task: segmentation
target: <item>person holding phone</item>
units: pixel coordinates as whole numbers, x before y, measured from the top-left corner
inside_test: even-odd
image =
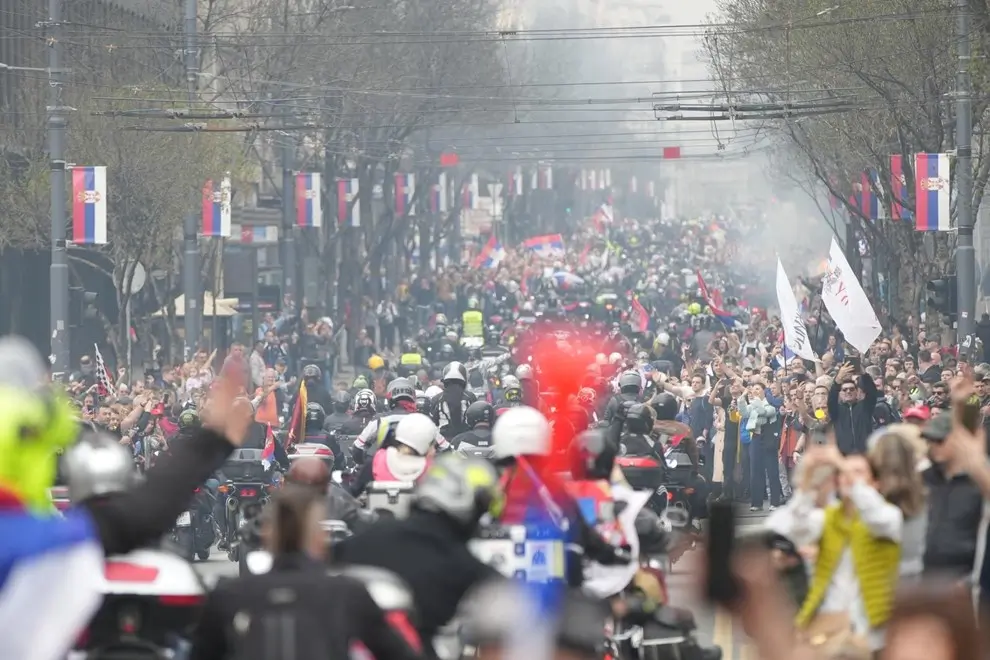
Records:
[[[828,413],[835,430],[838,448],[844,455],[861,454],[867,451],[867,440],[873,430],[873,414],[879,395],[872,378],[864,374],[855,377],[855,366],[847,361],[839,369],[828,395]]]

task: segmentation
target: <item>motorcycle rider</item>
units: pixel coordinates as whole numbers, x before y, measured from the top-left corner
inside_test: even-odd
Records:
[[[469,430],[464,417],[466,409],[478,399],[475,394],[467,389],[467,371],[463,364],[455,361],[447,364],[441,377],[443,392],[434,397],[431,407],[434,422],[440,430],[441,435],[448,441],[461,433]]]
[[[502,579],[497,572],[477,559],[468,548],[467,543],[475,534],[482,516],[489,512],[498,513],[502,500],[496,470],[485,460],[441,455],[418,482],[408,518],[383,520],[362,533],[347,539],[335,546],[332,561],[336,563],[365,565],[386,569],[398,575],[411,589],[415,603],[417,631],[423,641],[433,640],[439,629],[452,619],[462,598],[475,586],[492,579]]]
[[[407,379],[399,378],[394,380],[387,386],[386,395],[390,408],[389,412],[371,420],[362,431],[351,447],[352,456],[357,463],[363,463],[367,454],[372,454],[385,444],[387,438],[405,415],[416,413],[415,389]]]
[[[437,439],[438,430],[430,418],[420,413],[405,414],[395,426],[393,436],[375,454],[372,460],[364,464],[350,490],[355,497],[361,495],[370,483],[379,481],[392,482],[415,482],[423,475],[430,463],[429,454]]]
[[[518,406],[523,405],[522,398],[523,394],[522,390],[522,386],[519,380],[516,376],[510,374],[505,376],[502,380],[503,391],[501,399],[496,402],[496,411],[500,414],[506,409]]]
[[[485,401],[477,401],[469,405],[465,413],[465,420],[468,426],[469,430],[454,437],[451,441],[451,445],[455,450],[463,443],[471,447],[486,448],[491,446],[491,430],[495,421],[495,411],[492,405]]]
[[[344,522],[351,533],[361,533],[379,519],[375,513],[364,508],[346,489],[332,480],[332,467],[318,457],[303,457],[295,460],[285,476],[286,483],[292,483],[312,487],[326,494],[327,506],[326,519]]]
[[[643,377],[637,371],[625,371],[618,378],[618,383],[619,393],[610,400],[605,411],[604,418],[606,422],[610,421],[619,406],[626,402],[640,402],[643,390]]]
[[[305,414],[305,425],[306,433],[302,442],[322,444],[330,449],[334,457],[340,456],[340,448],[335,436],[327,432],[324,428],[326,417],[323,407],[320,404],[313,402],[307,403]]]
[[[463,312],[462,317],[462,330],[461,334],[462,338],[484,338],[484,316],[479,307],[478,298],[473,296],[468,299],[468,309]]]
[[[654,411],[650,406],[641,403],[628,401],[623,403],[613,416],[613,420],[617,417],[624,421],[620,438],[623,454],[633,456],[648,456],[661,457],[663,447],[657,448],[651,435],[654,423]]]
[[[416,343],[411,339],[405,339],[402,343],[402,352],[399,359],[398,372],[400,377],[410,378],[420,369],[426,364],[424,358],[417,348]]]
[[[349,413],[351,402],[351,395],[346,391],[338,391],[333,394],[333,406],[331,414],[326,417],[323,426],[324,431],[332,435],[336,435],[339,430],[352,420],[352,416]]]
[[[330,394],[326,389],[323,382],[321,369],[316,364],[308,364],[303,368],[302,373],[303,381],[306,387],[306,399],[307,403],[318,403],[324,411],[332,408],[332,399]],[[295,411],[300,395],[300,388],[295,393],[289,406],[289,411]]]
[[[527,364],[520,364],[515,371],[515,376],[519,382],[520,386],[522,405],[529,406],[541,411],[543,408],[543,404],[540,392],[539,382],[537,382],[533,368]]]
[[[545,512],[539,513],[540,493],[549,493],[554,499],[553,503],[542,502],[542,508],[548,509],[553,505],[564,518],[560,523],[568,558],[565,577],[569,585],[579,587],[583,581],[582,560],[586,557],[603,565],[626,564],[632,559],[625,549],[612,546],[587,524],[579,506],[567,492],[558,475],[541,470],[552,450],[550,422],[537,410],[526,405],[506,410],[497,420],[492,435],[495,461],[502,469],[501,479],[506,491],[506,509],[499,519],[502,524],[523,524],[534,516],[545,517]]]

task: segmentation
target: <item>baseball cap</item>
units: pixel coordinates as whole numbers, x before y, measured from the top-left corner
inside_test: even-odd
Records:
[[[945,441],[951,432],[952,424],[952,419],[950,414],[943,413],[930,420],[922,427],[921,436],[927,441],[940,444]]]

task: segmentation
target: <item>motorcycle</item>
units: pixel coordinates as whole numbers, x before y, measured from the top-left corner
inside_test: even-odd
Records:
[[[200,618],[201,608],[206,596],[206,589],[192,565],[174,554],[155,549],[147,549],[108,558],[106,562],[102,587],[103,601],[100,607],[78,639],[69,657],[90,660],[108,660],[124,658],[135,660],[183,657],[190,647],[189,639]]]
[[[209,559],[212,546],[216,540],[215,526],[212,512],[215,499],[211,492],[206,487],[199,487],[194,490],[193,499],[188,510],[180,513],[168,537],[180,555],[187,561],[193,561],[195,557],[202,561]]]

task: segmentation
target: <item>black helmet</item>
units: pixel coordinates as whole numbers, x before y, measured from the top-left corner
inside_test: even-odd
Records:
[[[317,381],[322,379],[322,373],[320,369],[317,365],[313,364],[307,364],[302,371],[302,375],[305,380],[317,380]]]
[[[417,394],[416,399],[416,406],[417,412],[429,415],[431,399],[426,394],[421,392]]]
[[[444,342],[440,348],[440,355],[445,358],[449,358],[455,355],[454,347],[449,343]]]
[[[626,431],[633,433],[644,434],[649,433],[652,429],[652,421],[653,417],[645,404],[635,403],[628,407],[625,419]]]
[[[641,551],[645,551],[651,554],[665,554],[669,549],[670,542],[669,523],[665,524],[663,520],[653,511],[647,507],[643,507],[637,514],[634,525],[640,544]]]
[[[674,421],[679,411],[679,405],[676,398],[672,394],[665,392],[661,392],[652,398],[650,404],[655,412],[656,419],[659,421]]]
[[[614,461],[618,453],[618,446],[614,443],[609,441],[605,429],[590,429],[582,432],[574,439],[572,447],[576,452],[580,468],[587,479],[609,479],[611,475]]]
[[[345,391],[338,391],[333,396],[333,408],[335,413],[344,413],[349,409],[351,402],[351,397],[349,392]]]
[[[416,398],[415,389],[407,378],[397,378],[389,383],[386,390],[386,395],[390,403],[394,405],[398,400],[405,399],[409,401],[415,402]]]
[[[405,339],[402,343],[402,353],[416,353],[416,343],[411,339]]]
[[[305,414],[305,422],[307,427],[310,428],[322,429],[325,419],[325,412],[322,406],[318,403],[314,402],[307,403]]]
[[[638,372],[632,371],[626,371],[620,375],[618,382],[620,392],[625,393],[630,393],[639,394],[642,390],[642,377]]]
[[[465,419],[469,428],[473,429],[483,424],[489,427],[493,426],[495,419],[495,411],[492,405],[485,401],[476,401],[466,408]]]

